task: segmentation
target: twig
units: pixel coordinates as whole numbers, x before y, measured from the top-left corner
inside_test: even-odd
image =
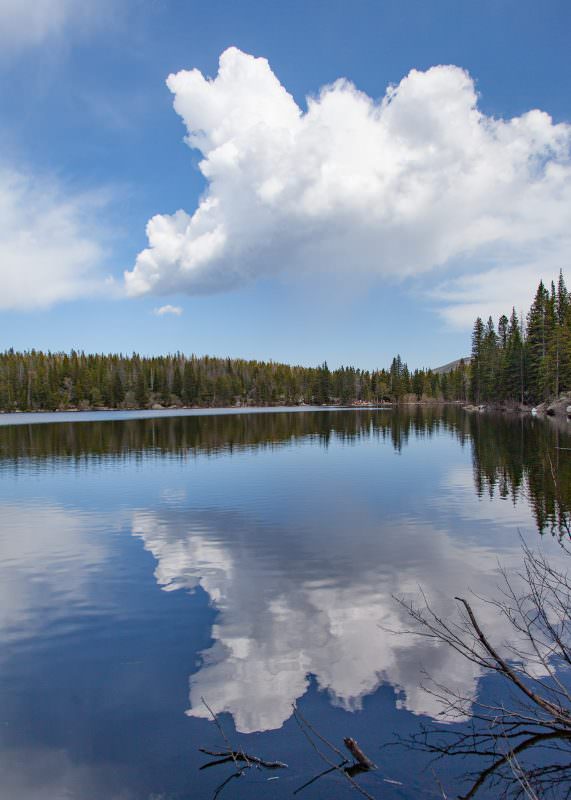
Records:
[[[217,800],[217,799],[226,785],[233,779],[242,776],[243,770],[231,774],[219,785],[215,791],[213,796],[213,800]]]
[[[207,762],[199,767],[199,771],[205,770],[214,766],[218,766],[228,762],[233,761],[232,755],[227,755],[226,757]]]
[[[309,724],[295,706],[292,706],[295,720],[310,744],[322,760],[331,767],[331,771],[336,770],[361,794],[369,800],[376,800],[355,781],[344,767],[347,761],[342,752],[318,732]],[[341,757],[341,763],[335,764],[326,756],[321,751],[317,746],[305,728],[304,725],[320,740]]]
[[[217,716],[210,707],[204,698],[205,697],[201,697],[201,700],[211,715],[220,733],[228,747],[227,754],[231,756],[232,760],[233,760],[237,770],[241,773],[244,768],[239,766],[238,759],[235,754],[230,742]]]
[[[337,766],[334,765],[319,773],[313,777],[303,785],[294,790],[293,795],[297,794],[312,784],[320,778],[336,770]]]
[[[464,598],[456,597],[455,599],[461,603],[465,608],[473,628],[480,642],[496,664],[498,670],[511,680],[520,690],[524,694],[547,713],[566,726],[570,726],[571,720],[570,715],[562,709],[557,708],[554,704],[539,695],[528,688],[515,672],[497,652],[489,642],[479,625],[470,605]]]
[[[297,716],[306,727],[321,741],[325,744],[339,756],[341,760],[346,761],[345,754],[341,751],[330,742],[311,725],[304,717],[296,706],[293,706],[294,716]]]
[[[279,761],[267,761],[256,756],[244,753],[243,751],[214,751],[203,748],[199,748],[199,751],[205,754],[222,758],[223,761],[230,760],[244,761],[250,763],[269,769],[274,769],[287,768],[288,765]],[[216,762],[210,762],[211,764],[218,763],[223,763],[220,761]]]
[[[531,800],[540,800],[531,786],[528,779],[515,754],[510,752],[510,756],[508,762],[517,781],[521,787],[525,795]]]
[[[440,791],[442,798],[442,800],[448,800],[448,796],[445,791],[441,781],[440,780],[434,769],[431,769],[432,774],[435,781]]]

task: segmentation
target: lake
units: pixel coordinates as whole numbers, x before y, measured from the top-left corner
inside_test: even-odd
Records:
[[[233,746],[264,759],[288,763],[288,770],[250,769],[221,788],[219,798],[291,798],[294,791],[328,766],[304,733],[302,719],[342,750],[344,736],[354,737],[379,768],[355,779],[372,797],[407,800],[457,795],[466,765],[442,761],[430,768],[427,755],[393,743],[434,721],[450,728],[435,697],[421,688],[427,676],[471,697],[497,689],[454,651],[414,635],[406,611],[394,597],[416,598],[422,590],[442,614],[453,614],[456,594],[497,597],[500,566],[516,571],[521,562],[521,539],[561,560],[561,521],[571,498],[571,424],[514,416],[470,415],[454,407],[409,410],[274,410],[263,413],[156,414],[151,418],[103,413],[86,418],[43,415],[36,425],[25,415],[0,420],[0,787],[9,800],[178,800],[211,797],[235,770],[232,762],[200,770],[212,757],[198,751],[227,749],[219,724]],[[335,769],[295,795],[300,798],[342,798],[359,796]],[[499,640],[508,632],[493,607],[474,599],[482,621]],[[557,489],[545,460],[550,458],[560,480]]]

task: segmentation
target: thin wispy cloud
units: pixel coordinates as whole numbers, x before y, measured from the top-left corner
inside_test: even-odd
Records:
[[[539,109],[508,120],[491,118],[479,110],[474,80],[457,66],[436,66],[424,72],[413,70],[396,86],[390,86],[380,103],[373,100],[346,80],[339,80],[308,99],[307,111],[302,111],[265,61],[231,48],[221,55],[218,76],[208,80],[197,69],[170,75],[166,83],[174,96],[174,106],[187,128],[186,144],[202,153],[200,169],[209,184],[197,207],[152,217],[147,226],[148,245],[125,276],[127,292],[132,296],[176,292],[196,294],[228,290],[264,277],[281,276],[296,279],[318,271],[365,281],[436,275],[431,281],[510,268],[510,282],[545,269],[546,241],[549,245],[549,267],[562,261],[571,243],[568,221],[571,204],[571,125],[556,123]],[[501,301],[497,285],[485,295],[471,296],[469,281],[462,286],[462,298],[441,300],[445,315],[455,324],[471,323],[471,302]],[[510,303],[511,286],[507,284],[505,302]]]
[[[44,0],[0,0],[0,53],[5,56],[23,50],[46,43],[69,32],[72,27],[75,31],[85,33],[105,20],[112,20],[121,9],[117,7],[117,3],[112,7],[108,0]]]
[[[12,48],[36,45],[61,31],[74,13],[74,5],[73,0],[0,0],[0,40],[7,47]]]
[[[110,295],[115,291],[109,278],[103,274],[103,264],[106,252],[103,243],[106,235],[96,220],[104,196],[97,193],[72,194],[55,179],[0,167],[0,310],[25,310],[48,307],[58,302],[103,292]]]

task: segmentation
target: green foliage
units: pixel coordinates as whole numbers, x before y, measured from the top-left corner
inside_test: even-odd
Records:
[[[531,307],[527,315],[527,325],[525,331],[513,309],[509,321],[504,314],[499,320],[496,334],[491,317],[485,327],[480,317],[473,328],[470,388],[470,397],[473,402],[491,401],[498,402],[538,403],[571,389],[571,300],[561,271],[557,287],[552,283],[549,291],[540,281]]]
[[[390,369],[370,371],[347,367],[330,370],[326,362],[316,368],[237,359],[187,356],[180,353],[159,357],[145,357],[135,354],[91,355],[75,351],[68,354],[35,351],[19,352],[9,350],[0,354],[0,411],[20,410],[27,411],[84,408],[142,408],[154,405],[199,406],[270,405],[380,403],[389,400],[398,402],[407,399],[466,399],[466,369],[464,365],[446,376],[440,376],[428,370],[416,370],[413,376],[399,355],[395,358]]]

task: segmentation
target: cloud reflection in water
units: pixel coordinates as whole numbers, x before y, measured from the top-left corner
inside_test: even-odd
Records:
[[[199,699],[204,696],[217,712],[230,712],[239,731],[252,732],[279,728],[291,714],[291,705],[305,694],[311,674],[335,704],[354,711],[384,681],[399,690],[400,704],[415,713],[436,716],[441,709],[436,700],[420,689],[421,669],[455,689],[474,697],[479,671],[448,648],[436,646],[411,634],[393,635],[385,629],[403,630],[410,626],[406,612],[395,603],[393,595],[417,595],[420,585],[442,613],[452,610],[451,598],[472,588],[487,597],[497,593],[499,552],[503,543],[502,565],[509,568],[520,564],[519,540],[501,527],[492,546],[485,546],[409,515],[374,521],[356,513],[351,535],[340,507],[346,500],[332,498],[327,508],[320,508],[320,525],[293,531],[268,531],[262,523],[238,512],[168,510],[134,513],[133,530],[156,559],[155,579],[165,591],[202,587],[219,613],[212,631],[213,645],[202,654],[202,665],[190,679],[190,716],[208,716]],[[482,623],[492,625],[498,641],[507,634],[492,607],[481,607]]]

